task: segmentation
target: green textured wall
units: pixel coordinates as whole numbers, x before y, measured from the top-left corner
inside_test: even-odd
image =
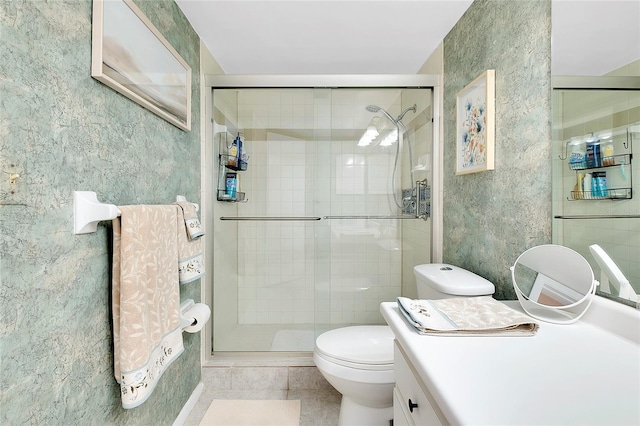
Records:
[[[118,386],[114,380],[110,304],[110,223],[103,222],[95,234],[73,235],[73,190],[95,190],[101,201],[116,204],[166,204],[174,201],[177,193],[197,202],[200,192],[200,116],[199,39],[173,0],[136,1],[142,10],[192,68],[192,132],[184,132],[90,77],[91,51],[91,0],[9,1],[0,1],[0,180],[0,357],[0,424],[171,424],[200,379],[200,335],[185,335],[185,352],[168,368],[150,399],[137,409],[122,410]],[[199,300],[200,282],[183,285],[181,297]],[[7,192],[5,170],[18,170],[21,175],[11,194]]]
[[[443,260],[470,270],[492,281],[496,286],[496,298],[515,299],[509,269],[519,254],[533,246],[551,242],[551,91],[550,74],[551,52],[551,0],[476,0],[444,40],[444,229]],[[462,176],[455,176],[456,111],[456,93],[487,69],[496,69],[496,107],[495,170]]]

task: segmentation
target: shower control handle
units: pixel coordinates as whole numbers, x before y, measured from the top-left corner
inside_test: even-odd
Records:
[[[412,414],[415,407],[416,409],[418,406],[418,404],[417,403],[413,403],[411,399],[409,397],[408,402],[409,410]]]

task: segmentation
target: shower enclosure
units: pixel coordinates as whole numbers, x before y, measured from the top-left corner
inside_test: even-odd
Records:
[[[208,254],[213,259],[212,318],[212,351],[216,354],[244,352],[281,353],[303,353],[313,351],[315,337],[328,329],[357,324],[384,324],[378,308],[381,302],[394,300],[400,294],[416,295],[412,266],[431,261],[431,221],[429,217],[433,138],[432,88],[354,88],[212,87],[212,126],[208,152],[212,166],[206,177],[211,199],[209,216],[214,238],[208,240]],[[233,140],[239,133],[242,138],[247,167],[228,167],[228,156]],[[225,183],[230,176],[237,181],[236,193],[229,197]]]
[[[574,77],[554,77],[553,106],[554,155],[553,160],[553,242],[572,248],[584,256],[590,263],[597,279],[603,282],[600,268],[589,250],[590,245],[597,244],[608,253],[630,283],[635,293],[640,294],[640,216],[638,150],[640,146],[640,87],[637,77]],[[571,160],[588,144],[598,145],[601,158],[598,162],[579,164]],[[619,290],[604,284],[598,288],[598,294],[634,306],[636,302],[620,297]],[[594,185],[584,184],[594,176],[605,179],[606,189],[593,191]]]

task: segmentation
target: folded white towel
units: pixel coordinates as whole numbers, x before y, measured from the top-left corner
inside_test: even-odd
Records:
[[[499,336],[503,335],[514,336],[530,336],[535,334],[539,326],[531,318],[488,296],[456,298],[433,300],[415,300],[403,297],[397,297],[399,310],[420,334],[448,335],[453,336],[465,335],[486,336]]]

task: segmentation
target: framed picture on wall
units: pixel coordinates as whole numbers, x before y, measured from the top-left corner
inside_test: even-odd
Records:
[[[457,130],[456,149],[456,174],[459,175],[479,172],[494,169],[495,106],[495,70],[487,70],[457,93],[456,100],[456,112],[457,116],[456,125]]]
[[[92,57],[91,76],[183,130],[189,131],[191,127],[191,69],[183,59],[135,4],[130,0],[93,0]]]

